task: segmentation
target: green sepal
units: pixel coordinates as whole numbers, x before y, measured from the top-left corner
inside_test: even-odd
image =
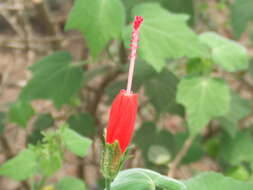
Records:
[[[102,155],[101,160],[101,171],[105,179],[112,181],[113,181],[123,166],[125,162],[129,157],[128,158],[128,153],[129,149],[127,149],[123,154],[121,151],[118,141],[116,141],[112,144],[105,143],[104,146]]]

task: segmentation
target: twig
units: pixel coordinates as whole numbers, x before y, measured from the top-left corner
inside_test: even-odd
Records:
[[[120,45],[119,49],[119,53],[120,59],[121,64],[127,64],[128,60],[128,55],[124,46],[124,45],[123,41]]]
[[[50,18],[51,18],[50,15],[49,10],[46,5],[44,0],[33,0],[34,6],[35,10],[36,9],[38,16],[39,20],[40,18],[40,23],[45,30],[45,32],[49,35],[56,36],[58,35],[56,29],[53,24],[53,23]],[[61,46],[61,44],[59,40],[55,40],[53,44],[56,49],[60,48]]]
[[[1,14],[10,25],[17,34],[21,37],[25,36],[24,35],[24,31],[23,33],[22,27],[21,29],[20,27],[16,19],[17,18],[12,17],[8,11],[2,11]]]
[[[108,85],[112,81],[116,78],[117,78],[118,75],[122,73],[123,72],[119,69],[115,69],[117,70],[114,70],[107,75],[105,77],[103,81],[98,88],[94,99],[90,105],[89,106],[89,110],[92,115],[97,116],[97,112],[98,106],[104,94],[105,90]],[[99,124],[99,121],[96,116],[96,119]]]
[[[12,11],[23,10],[23,6],[20,6],[18,3],[17,5],[15,4],[13,5],[9,3],[0,3],[0,12],[7,11]]]
[[[178,153],[175,158],[169,166],[169,170],[168,175],[170,177],[174,177],[175,175],[176,170],[178,166],[184,157],[187,153],[193,142],[195,138],[195,136],[189,136],[187,140],[185,142],[182,148]]]
[[[4,135],[0,137],[0,141],[2,146],[3,146],[3,150],[5,151],[6,159],[9,159],[13,157],[14,155],[14,154],[10,145],[8,141]]]
[[[69,40],[79,40],[83,39],[82,37],[78,36],[69,37],[59,36],[51,36],[41,37],[37,36],[33,36],[29,39],[30,43],[47,43],[62,40],[60,41]],[[13,43],[11,42],[16,43],[20,43],[20,44],[24,43],[26,39],[24,38],[0,38],[0,45],[2,44]]]

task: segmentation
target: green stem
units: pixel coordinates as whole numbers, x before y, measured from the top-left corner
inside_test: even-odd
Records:
[[[109,179],[105,179],[105,184],[106,190],[110,190],[111,186],[111,180]]]
[[[41,190],[44,186],[47,179],[46,175],[45,177],[44,175],[38,184],[39,185],[35,188],[38,190]]]

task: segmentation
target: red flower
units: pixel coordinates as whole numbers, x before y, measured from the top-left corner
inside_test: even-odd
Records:
[[[131,92],[131,88],[135,61],[138,44],[139,38],[139,32],[140,26],[144,19],[140,16],[136,16],[134,21],[133,28],[131,44],[131,49],[130,62],[128,78],[127,86],[127,90],[121,90],[114,100],[112,105],[106,137],[106,143],[112,144],[116,141],[118,141],[120,148],[122,153],[124,153],[131,140],[133,134],[136,115],[138,103],[138,95]]]
[[[117,140],[120,146],[121,152],[124,153],[131,140],[133,134],[136,115],[138,103],[138,95],[132,93],[128,94],[125,90],[121,90],[114,100],[111,108],[109,122],[106,135],[106,143],[112,144],[113,143]]]

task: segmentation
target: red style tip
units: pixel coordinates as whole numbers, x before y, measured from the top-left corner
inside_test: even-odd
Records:
[[[136,16],[134,21],[134,25],[133,25],[135,30],[138,30],[140,26],[143,21],[143,17],[141,16]]]

